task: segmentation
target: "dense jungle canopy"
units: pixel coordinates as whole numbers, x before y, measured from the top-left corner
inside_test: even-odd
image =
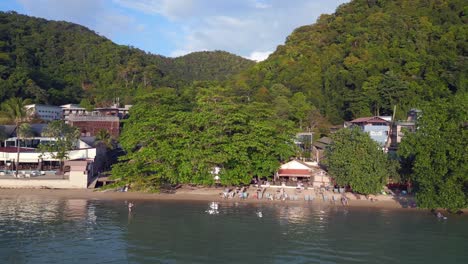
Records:
[[[37,103],[59,104],[73,102],[77,103],[83,98],[89,99],[92,103],[103,104],[111,102],[114,98],[119,97],[123,103],[132,103],[135,95],[147,93],[159,87],[166,86],[177,88],[195,81],[208,81],[223,80],[253,65],[254,62],[223,51],[207,52],[197,52],[176,58],[171,58],[150,54],[135,48],[116,44],[111,41],[80,25],[61,21],[50,21],[18,14],[14,12],[0,12],[0,101],[16,96],[33,99]]]
[[[273,86],[280,84],[289,88],[292,93],[301,92],[306,96],[307,101],[314,106],[329,120],[336,123],[362,116],[381,115],[392,115],[393,106],[397,105],[397,117],[403,118],[408,110],[424,102],[431,101],[437,98],[448,98],[457,93],[466,92],[468,85],[468,6],[465,0],[355,0],[339,7],[334,14],[320,16],[316,23],[297,28],[277,50],[266,60],[252,67],[233,82],[234,87],[250,96],[263,89],[271,95]]]

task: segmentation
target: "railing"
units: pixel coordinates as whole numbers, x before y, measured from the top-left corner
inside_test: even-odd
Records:
[[[82,115],[84,116],[76,115],[70,115],[68,118],[68,120],[73,122],[84,121],[119,121],[119,118],[116,116],[90,116]]]

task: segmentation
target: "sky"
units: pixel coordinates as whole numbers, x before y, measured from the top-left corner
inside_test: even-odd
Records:
[[[15,11],[19,13],[51,20],[61,20],[75,23],[85,26],[118,44],[132,46],[154,54],[172,57],[184,55],[194,51],[217,50],[222,50],[251,59],[259,61],[263,60],[279,46],[284,43],[287,36],[296,28],[303,25],[313,24],[320,15],[333,13],[338,6],[350,0],[1,0],[0,5],[0,11]]]

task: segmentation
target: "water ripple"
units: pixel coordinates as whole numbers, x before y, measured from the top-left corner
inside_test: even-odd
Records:
[[[197,202],[193,203],[150,201],[133,201],[135,208],[129,213],[125,202],[117,201],[33,199],[14,198],[0,200],[0,263],[223,263],[393,263],[397,262],[414,263],[468,263],[468,254],[465,249],[468,235],[468,217],[451,217],[449,221],[439,222],[429,214],[416,212],[409,213],[389,210],[378,210],[282,204],[266,204],[220,203],[216,208],[218,214],[207,214],[211,203]],[[257,212],[262,212],[261,218]]]

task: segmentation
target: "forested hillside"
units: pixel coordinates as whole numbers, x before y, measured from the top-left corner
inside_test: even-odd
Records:
[[[284,102],[284,98],[272,96],[277,85],[283,85],[290,91],[289,96],[300,91],[306,96],[307,101],[315,106],[322,116],[335,123],[361,116],[392,114],[393,107],[397,105],[397,117],[402,118],[409,108],[418,106],[421,102],[434,100],[436,98],[448,98],[453,95],[467,90],[468,82],[468,3],[463,0],[356,0],[340,6],[334,14],[321,16],[315,24],[297,28],[287,39],[285,45],[281,45],[266,61],[258,64],[237,78],[233,84],[239,93],[254,97],[260,93],[271,102],[276,103]]]
[[[69,102],[78,102],[83,98],[88,98],[91,102],[104,103],[120,96],[122,102],[131,103],[135,95],[147,93],[158,87],[167,86],[178,88],[194,81],[209,81],[222,80],[251,66],[254,62],[226,52],[199,52],[174,59],[150,54],[131,47],[118,45],[109,40],[82,26],[66,22],[58,22],[21,15],[14,12],[0,12],[0,101],[16,96],[27,97],[38,103],[59,104]]]

